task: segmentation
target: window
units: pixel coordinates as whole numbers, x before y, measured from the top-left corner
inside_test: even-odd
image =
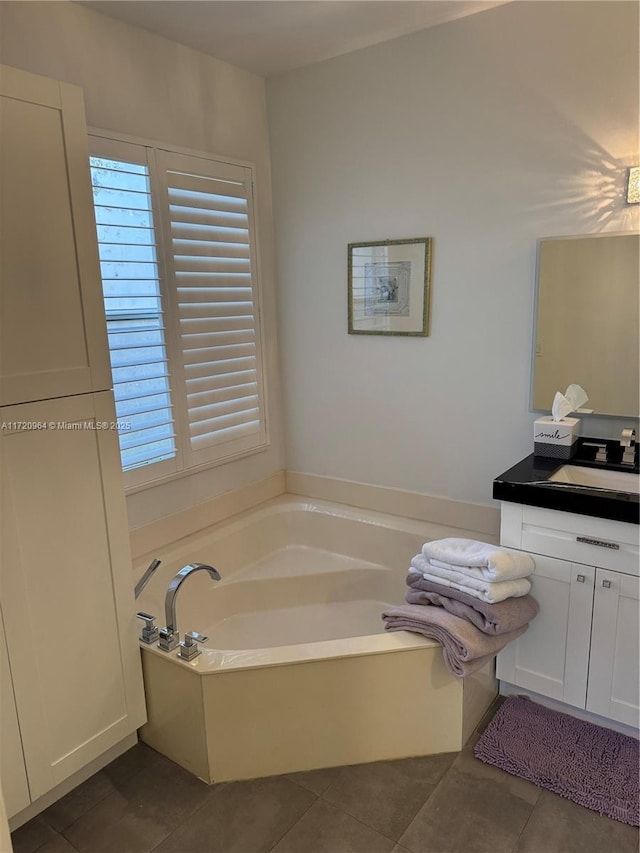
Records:
[[[90,159],[103,288],[122,463],[129,486],[173,473],[234,458],[265,446],[266,438],[250,168],[191,154],[92,136]]]
[[[104,299],[117,420],[126,427],[119,434],[123,471],[175,457],[176,451],[172,412],[153,219],[147,166],[104,158],[91,157],[90,162]]]

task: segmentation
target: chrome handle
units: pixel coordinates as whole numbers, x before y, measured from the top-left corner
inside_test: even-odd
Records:
[[[620,545],[616,543],[606,541],[583,536],[576,536],[576,541],[585,544],[593,545],[610,549],[615,550],[620,550]]]
[[[190,646],[197,642],[204,642],[209,638],[199,633],[194,631],[185,634],[185,645]]]
[[[194,631],[185,634],[185,639],[180,644],[178,655],[182,660],[191,661],[202,653],[201,652],[198,647],[198,642],[205,642],[208,638]]]
[[[602,587],[607,589],[611,587],[611,581],[607,580],[603,580],[602,583]]]
[[[596,456],[595,457],[595,461],[602,462],[607,462],[607,443],[589,442],[584,442],[583,445],[585,447],[590,447],[597,448]]]
[[[139,612],[135,615],[140,619],[146,623],[140,635],[139,639],[148,644],[154,643],[158,638],[159,632],[157,626],[154,625],[155,616],[144,612]]]
[[[582,574],[578,574],[577,577],[577,582],[580,583],[585,583],[586,578],[585,575]]]

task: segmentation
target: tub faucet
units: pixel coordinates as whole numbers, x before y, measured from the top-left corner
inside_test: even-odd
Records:
[[[165,599],[165,609],[166,627],[159,631],[159,647],[165,651],[170,651],[178,645],[179,639],[179,633],[177,628],[176,609],[176,600],[178,591],[188,576],[199,571],[206,571],[213,580],[220,580],[221,576],[217,570],[209,565],[194,563],[186,566],[179,571],[171,581],[168,587]]]
[[[151,577],[162,562],[158,559],[154,559],[144,573],[136,585],[135,584],[134,593],[135,599],[137,599],[149,581]]]

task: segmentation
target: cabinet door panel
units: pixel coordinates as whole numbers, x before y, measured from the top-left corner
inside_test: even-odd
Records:
[[[587,709],[599,714],[636,727],[639,723],[640,702],[639,653],[640,621],[639,616],[640,578],[598,568],[596,580]]]
[[[107,472],[117,465],[117,433],[92,428],[113,405],[97,416],[96,407],[108,393],[31,404],[2,410],[1,416],[35,428],[2,431],[2,596],[8,644],[30,789],[35,799],[136,729],[144,721],[139,660],[135,639],[133,598],[130,585],[130,558],[110,526],[101,468]],[[129,580],[128,592],[112,573],[112,565]]]
[[[593,589],[595,572],[593,568],[574,564],[544,556],[534,555],[536,567],[532,580],[532,593],[540,605],[540,613],[530,624],[527,632],[500,652],[497,659],[497,676],[502,680],[579,707],[585,707]]]
[[[38,85],[41,78],[1,67],[2,89],[0,100],[0,231],[3,240],[0,255],[0,278],[2,285],[0,352],[0,404],[4,405],[82,393],[111,387],[90,181],[81,89],[47,80]]]
[[[0,612],[0,781],[8,818],[30,805],[30,798],[20,736],[14,693],[5,640],[4,627]]]

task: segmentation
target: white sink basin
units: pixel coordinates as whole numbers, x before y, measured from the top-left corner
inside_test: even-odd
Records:
[[[639,486],[640,478],[637,474],[630,472],[624,472],[601,469],[595,469],[579,466],[565,465],[548,478],[548,482],[562,483],[564,484],[603,489],[612,491],[639,494],[640,490]]]

